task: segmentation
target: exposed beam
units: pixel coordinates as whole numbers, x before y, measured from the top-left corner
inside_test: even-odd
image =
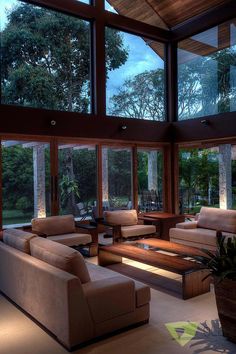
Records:
[[[208,29],[224,22],[230,19],[235,16],[236,10],[236,0],[226,0],[223,4],[213,8],[182,23],[176,26],[171,29],[171,41],[179,41],[192,36],[197,33],[202,32]]]
[[[139,21],[125,17],[125,16],[115,14],[110,12],[106,12],[105,15],[105,25],[113,27],[125,31],[139,35],[143,37],[147,37],[157,41],[166,42],[168,42],[171,38],[171,34],[169,30],[162,29],[154,26],[149,25]]]

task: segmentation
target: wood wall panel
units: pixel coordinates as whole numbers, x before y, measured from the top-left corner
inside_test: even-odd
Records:
[[[144,120],[107,117],[101,117],[93,115],[82,115],[77,113],[54,111],[20,107],[1,105],[0,110],[1,123],[0,134],[8,133],[13,134],[37,135],[75,137],[116,140],[150,142],[168,142],[170,126],[168,122],[156,122]],[[51,121],[55,121],[56,125],[51,125]],[[126,129],[122,129],[122,126],[126,126]]]
[[[219,115],[203,117],[204,118],[186,120],[173,123],[173,138],[175,142],[185,142],[215,139],[220,139],[227,138],[236,137],[236,112],[231,112]]]

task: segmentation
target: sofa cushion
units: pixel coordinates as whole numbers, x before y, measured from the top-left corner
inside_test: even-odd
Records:
[[[130,210],[123,210],[109,211],[105,211],[104,214],[104,218],[107,223],[112,224],[128,226],[131,225],[136,225],[138,222],[137,211],[134,209]]]
[[[76,233],[73,233],[69,234],[64,234],[60,235],[48,236],[47,239],[63,244],[70,247],[73,246],[84,245],[92,242],[92,238],[90,234],[82,234]]]
[[[126,238],[129,237],[146,235],[150,234],[154,234],[156,231],[156,227],[153,225],[142,225],[136,224],[138,225],[128,226],[122,226],[121,229],[121,233],[122,237]]]
[[[234,233],[236,233],[236,210],[225,210],[216,208],[202,207],[198,218],[198,227],[201,228],[211,229],[224,231]]]
[[[32,222],[32,231],[36,233],[42,233],[48,235],[48,236],[72,233],[76,231],[75,227],[74,216],[72,215],[62,215],[60,216],[54,216],[43,218],[36,218],[32,219],[31,224]]]
[[[97,280],[101,280],[117,276],[117,272],[114,272],[114,271],[107,268],[95,265],[89,262],[88,261],[87,266],[90,277],[92,282]],[[135,285],[136,303],[136,307],[140,307],[149,303],[150,299],[150,287],[136,280],[134,281]],[[127,278],[129,277],[123,276]]]
[[[185,229],[193,229],[197,228],[197,221],[186,221],[188,222],[184,222],[178,223],[176,224],[176,228]]]
[[[112,319],[116,317],[121,316],[134,311],[136,306],[135,303],[135,285],[134,281],[126,277],[116,274],[116,276],[107,278],[102,280],[98,280],[87,283],[83,285],[84,294],[85,294],[92,317],[95,323],[100,323]]]
[[[31,239],[36,237],[37,236],[33,234],[19,229],[5,229],[7,230],[3,230],[3,242],[8,245],[21,251],[25,253],[30,254],[30,243],[29,243]]]
[[[201,228],[189,229],[171,228],[169,232],[170,240],[172,241],[173,237],[175,239],[185,240],[189,242],[196,242],[200,244],[203,244],[216,246],[216,232],[215,230],[205,229]]]
[[[77,251],[59,243],[46,239],[40,237],[36,237],[30,241],[30,250],[32,256],[45,262],[56,267],[72,274],[76,276],[80,279],[81,283],[85,283],[90,281],[90,277],[84,260],[81,254]]]

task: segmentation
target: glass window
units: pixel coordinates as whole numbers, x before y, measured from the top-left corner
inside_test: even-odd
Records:
[[[163,155],[162,151],[151,149],[144,148],[142,149],[138,149],[138,203],[139,211],[156,211],[163,210]]]
[[[236,111],[236,32],[235,19],[217,26],[178,43],[178,120],[194,118],[221,113],[227,112]]]
[[[77,18],[19,1],[2,0],[1,5],[1,45],[2,49],[1,64],[1,104],[8,104],[66,111],[72,111],[84,113],[91,113],[90,86],[91,81],[90,64],[90,23]]]
[[[50,185],[50,157],[49,144],[39,142],[15,141],[8,141],[2,141],[2,192],[3,214],[3,226],[12,225],[16,226],[19,224],[30,223],[33,217],[44,217],[50,215],[51,200]]]
[[[125,148],[102,147],[102,181],[103,203],[103,208],[104,210],[108,209],[112,210],[117,209],[132,209],[132,153],[131,148]]]
[[[110,12],[116,13],[127,17],[142,22],[158,27],[165,29],[169,29],[165,23],[158,14],[157,4],[155,5],[149,4],[148,1],[138,0],[133,1],[127,0],[105,0],[105,9]]]
[[[58,156],[59,160],[59,185],[60,207],[60,214],[72,214],[80,219],[91,219],[96,208],[97,194],[97,175],[96,148],[95,146],[76,144],[61,144],[59,146]]]
[[[164,98],[164,45],[160,43],[113,29],[107,27],[106,32],[106,61],[107,79],[106,86],[107,106],[106,110],[108,115],[115,116],[163,121],[165,119]]]

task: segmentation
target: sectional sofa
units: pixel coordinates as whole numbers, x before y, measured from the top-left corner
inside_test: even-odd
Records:
[[[5,230],[3,234],[3,239],[0,243],[0,291],[8,297],[48,330],[69,350],[76,346],[108,333],[136,324],[147,323],[149,315],[150,287],[105,268],[86,262],[79,252],[69,247],[21,230]]]

